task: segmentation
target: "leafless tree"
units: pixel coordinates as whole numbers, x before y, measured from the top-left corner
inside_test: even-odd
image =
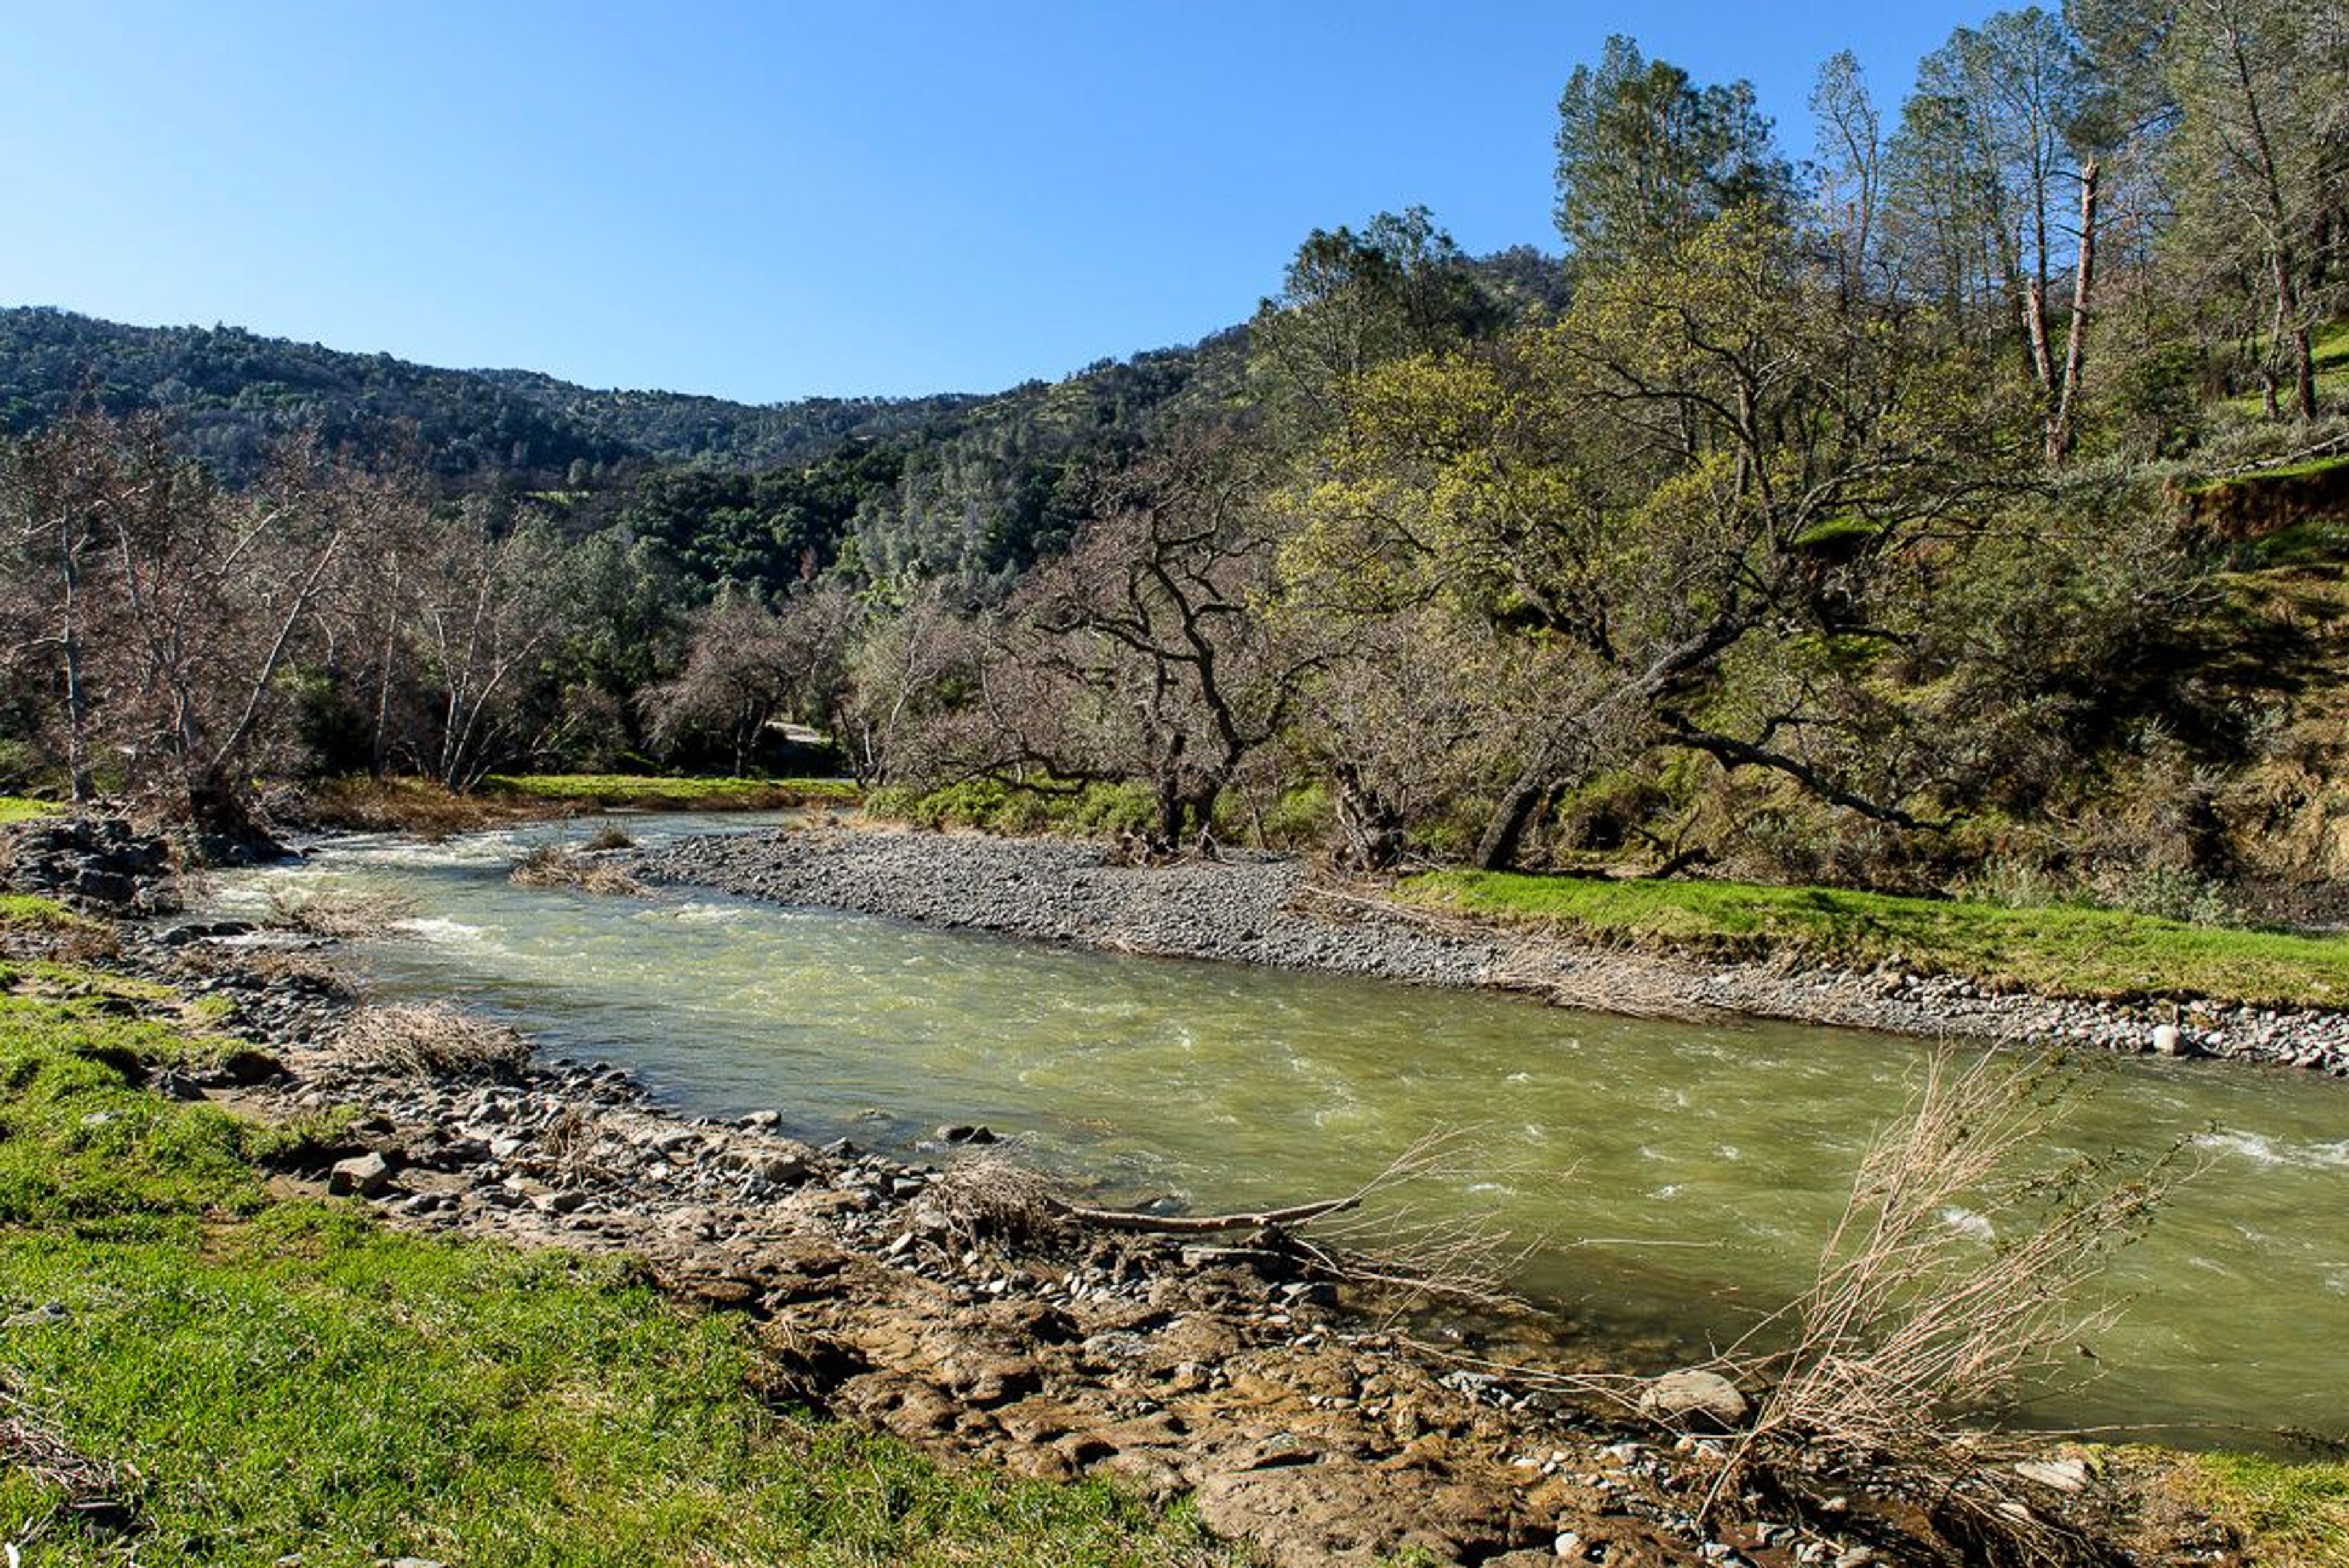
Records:
[[[1280,733],[1319,655],[1277,639],[1260,608],[1271,581],[1274,539],[1270,520],[1257,503],[1261,480],[1233,439],[1194,436],[1104,486],[1099,514],[1068,556],[1040,572],[1009,606],[983,671],[978,710],[988,722],[970,738],[989,751],[984,771],[1039,770],[1057,781],[1143,781],[1153,791],[1156,839],[1170,847],[1208,830],[1218,801],[1245,760]]]
[[[729,748],[737,775],[747,768],[768,726],[781,716],[816,725],[829,724],[846,684],[848,651],[858,617],[855,604],[836,584],[798,594],[775,610],[749,598],[724,598],[698,615],[685,668],[676,679],[650,689],[646,699],[655,740],[670,748],[699,732],[718,736]]]

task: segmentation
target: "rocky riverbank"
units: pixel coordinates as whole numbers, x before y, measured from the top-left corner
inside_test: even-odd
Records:
[[[331,1129],[278,1183],[283,1194],[340,1194],[403,1229],[640,1258],[667,1290],[701,1309],[742,1313],[766,1327],[779,1396],[864,1421],[938,1451],[1050,1480],[1105,1477],[1155,1499],[1193,1496],[1206,1525],[1280,1565],[1374,1564],[1421,1553],[1423,1562],[1522,1567],[1548,1563],[1856,1564],[1915,1526],[1908,1503],[1850,1480],[1846,1508],[1815,1519],[1754,1501],[1700,1522],[1695,1510],[1724,1445],[1560,1393],[1555,1358],[1506,1376],[1427,1348],[1366,1310],[1374,1304],[1284,1251],[1275,1234],[1177,1239],[1100,1229],[1037,1206],[978,1129],[944,1129],[916,1161],[791,1139],[779,1109],[722,1121],[667,1112],[618,1067],[556,1059],[498,1079],[388,1071],[347,1048],[344,1026],[363,1004],[327,963],[331,943],[259,946],[233,926],[125,927],[110,968],[176,988],[215,1027],[248,1043],[155,1085],[178,1099],[207,1099],[246,1115]],[[159,995],[146,1005],[162,1018],[187,1013]]]
[[[1372,892],[1316,883],[1297,861],[1241,854],[1160,867],[1112,864],[1101,846],[1064,841],[810,827],[774,834],[721,835],[686,840],[631,858],[630,869],[643,880],[693,884],[782,903],[843,909],[935,924],[1119,951],[1366,975],[1423,985],[1495,987],[1540,995],[1563,1006],[1695,1020],[1745,1016],[1924,1037],[2082,1045],[2122,1052],[2211,1056],[2349,1076],[2349,1014],[2237,1007],[2184,1008],[1996,994],[1960,977],[1810,968],[1770,964],[1706,965],[1480,926],[1384,902]]]
[[[78,930],[76,954],[149,983],[106,1000],[237,1041],[153,1082],[163,1092],[312,1130],[282,1192],[339,1194],[407,1230],[638,1257],[667,1290],[699,1309],[740,1313],[762,1327],[779,1396],[872,1424],[938,1451],[1050,1479],[1105,1477],[1155,1497],[1192,1496],[1206,1524],[1280,1565],[1422,1561],[1525,1568],[1546,1563],[1803,1565],[1949,1558],[1915,1492],[1866,1470],[1827,1470],[1806,1480],[1807,1501],[1737,1490],[1700,1518],[1727,1448],[1665,1404],[1643,1419],[1630,1407],[1644,1385],[1543,1353],[1540,1322],[1495,1323],[1486,1362],[1397,1332],[1388,1298],[1331,1276],[1271,1231],[1185,1239],[1107,1230],[1036,1203],[1014,1166],[990,1165],[974,1129],[946,1129],[910,1158],[792,1140],[787,1106],[722,1122],[669,1112],[618,1067],[554,1059],[490,1078],[397,1070],[351,1047],[346,1026],[365,1001],[325,940],[216,923],[129,923],[108,955]],[[1060,928],[1022,933],[1159,952],[1185,932],[1257,948],[1217,954],[1427,979],[1410,966],[1466,964],[1476,941],[1341,903],[1345,914],[1299,913],[1292,870],[1272,861],[1178,869],[1146,893],[1061,846],[1065,897],[1026,853],[982,862],[1009,879],[997,908],[1033,907]],[[2019,1473],[2034,1507],[2110,1522],[2140,1519],[2138,1476],[2064,1460]],[[925,879],[950,891],[977,867],[940,864],[934,843],[988,854],[991,841],[905,841],[887,847],[895,896],[916,902]],[[2222,1541],[2201,1520],[2167,1515],[2141,1542],[2142,1561],[2181,1561]],[[878,881],[871,852],[826,861],[838,897]],[[1463,966],[1445,984],[1491,983],[1485,971]],[[1993,1467],[2016,1486],[2013,1455]]]

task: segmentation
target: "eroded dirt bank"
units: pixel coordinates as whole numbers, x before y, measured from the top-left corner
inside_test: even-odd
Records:
[[[1494,987],[1537,994],[1564,1006],[1668,1017],[1750,1016],[1917,1036],[2079,1044],[2135,1054],[2160,1048],[2349,1075],[2349,1014],[2226,1007],[2183,1016],[2173,1008],[1994,994],[1961,978],[1750,964],[1702,965],[1440,919],[1378,899],[1372,892],[1318,883],[1294,861],[1241,854],[1155,868],[1112,864],[1100,846],[1065,841],[836,828],[803,828],[771,834],[728,834],[685,840],[636,856],[628,863],[645,879],[698,885],[786,904],[820,906],[1112,950],[1367,975],[1432,985]]]

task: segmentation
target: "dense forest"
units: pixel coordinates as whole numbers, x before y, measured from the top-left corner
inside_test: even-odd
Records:
[[[783,718],[825,728],[855,774],[928,813],[1116,825],[1160,851],[1236,838],[1315,846],[1365,872],[1420,860],[1689,872],[2113,903],[2209,919],[2307,912],[2311,889],[2349,870],[2342,635],[2349,613],[2349,16],[2328,0],[2083,0],[1986,16],[1923,59],[1906,101],[1881,104],[1848,53],[1823,64],[1810,104],[1816,146],[1787,150],[1748,83],[1705,84],[1618,36],[1564,81],[1556,137],[1557,251],[1469,257],[1418,207],[1309,234],[1250,321],[1218,336],[988,397],[820,400],[761,408],[671,394],[594,392],[527,373],[438,371],[213,329],[133,330],[43,309],[0,313],[1,783],[128,791],[228,827],[253,811],[257,780],[417,773],[465,790],[496,769],[762,767]]]

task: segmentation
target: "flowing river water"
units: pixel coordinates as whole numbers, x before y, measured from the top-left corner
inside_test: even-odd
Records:
[[[1782,1024],[1695,1026],[1565,1012],[1500,995],[1063,949],[676,890],[641,900],[512,886],[505,871],[527,844],[585,837],[576,822],[477,835],[431,846],[390,837],[336,841],[298,864],[237,876],[220,889],[223,910],[254,906],[273,889],[342,884],[396,890],[417,902],[403,938],[362,947],[381,995],[446,997],[503,1016],[533,1033],[550,1053],[621,1062],[678,1109],[730,1117],[771,1108],[800,1136],[905,1150],[942,1122],[980,1122],[1025,1140],[1027,1157],[1096,1181],[1125,1201],[1172,1193],[1202,1209],[1279,1203],[1349,1191],[1433,1127],[1475,1127],[1475,1167],[1431,1184],[1431,1212],[1491,1216],[1532,1247],[1516,1282],[1578,1329],[1647,1347],[1724,1343],[1805,1285],[1869,1135],[1899,1110],[1926,1056],[1917,1041]],[[2190,1139],[2200,1171],[2168,1200],[2147,1241],[2121,1253],[2109,1278],[2127,1309],[2093,1341],[2095,1377],[2048,1399],[2037,1418],[2068,1425],[2121,1424],[2161,1440],[2261,1446],[2277,1427],[2349,1429],[2349,1083],[2215,1063],[2099,1059],[2053,1145],[2144,1161]],[[635,837],[765,827],[771,820],[672,815],[627,819]],[[1951,1212],[1959,1232],[1986,1231],[1978,1215]]]

